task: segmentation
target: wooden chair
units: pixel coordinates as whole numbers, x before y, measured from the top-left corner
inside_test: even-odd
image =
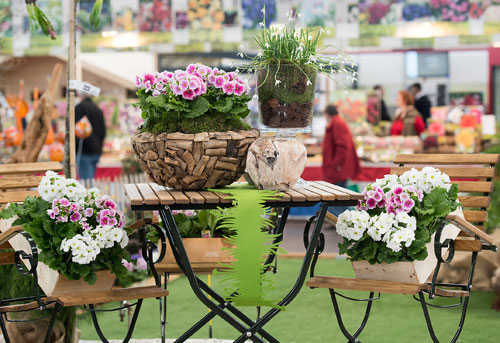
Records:
[[[459,199],[462,203],[464,208],[464,219],[455,215],[450,215],[446,218],[447,222],[452,223],[461,229],[460,235],[454,240],[446,240],[442,243],[439,239],[443,226],[437,230],[434,252],[438,261],[432,277],[432,282],[420,283],[408,283],[322,276],[312,276],[306,284],[312,288],[328,288],[341,331],[350,342],[359,342],[358,338],[367,323],[373,301],[379,299],[380,293],[387,293],[411,295],[421,303],[429,332],[434,343],[440,342],[434,331],[427,306],[446,308],[462,306],[462,311],[458,327],[451,342],[456,342],[462,330],[466,314],[477,255],[482,250],[496,250],[492,237],[482,231],[483,225],[487,219],[487,209],[490,203],[490,194],[493,188],[493,180],[500,155],[490,154],[414,154],[411,155],[398,155],[395,160],[396,167],[391,168],[391,173],[400,175],[413,167],[419,169],[425,166],[432,165],[449,175],[453,182],[457,184],[459,189]],[[441,263],[450,263],[453,258],[455,251],[462,251],[471,252],[472,256],[467,284],[440,284],[436,282]],[[350,300],[363,301],[368,302],[365,315],[359,328],[352,334],[345,328],[337,300],[337,295]],[[425,293],[430,300],[436,296],[452,298],[460,298],[459,302],[453,305],[441,306],[426,302]],[[338,293],[338,289],[370,292],[367,299],[354,299]],[[442,248],[448,248],[449,252],[446,258],[442,256]],[[336,223],[337,218],[329,213],[328,217],[331,222]],[[313,269],[310,275],[314,275]],[[375,298],[376,292],[379,296]]]
[[[53,308],[45,338],[45,342],[48,342],[59,310],[64,307],[79,306],[83,305],[91,314],[94,325],[98,335],[103,342],[108,342],[99,326],[96,314],[100,310],[95,308],[94,304],[117,302],[122,302],[126,300],[138,300],[135,304],[125,307],[135,306],[135,311],[126,336],[123,342],[129,342],[139,314],[143,299],[150,298],[159,298],[167,296],[168,292],[160,287],[160,280],[154,268],[153,250],[156,246],[151,242],[145,240],[144,226],[151,225],[159,231],[163,248],[165,247],[165,237],[161,228],[155,224],[145,221],[134,224],[133,230],[138,232],[144,242],[142,248],[144,256],[152,273],[155,277],[156,286],[138,287],[123,289],[114,289],[99,292],[82,289],[62,295],[48,297],[42,294],[38,286],[37,266],[38,262],[38,250],[33,240],[28,233],[24,232],[21,226],[12,227],[0,234],[0,249],[11,249],[0,253],[0,265],[15,264],[19,272],[33,279],[33,296],[21,298],[0,300],[0,324],[6,343],[10,342],[5,323],[10,320],[8,314],[14,312],[21,312],[43,310]],[[44,174],[47,170],[62,171],[60,163],[46,162],[40,163],[6,164],[0,165],[0,206],[4,206],[9,203],[15,202],[20,203],[28,196],[38,196],[38,192],[33,188],[37,187]],[[20,234],[25,237],[30,245],[31,251],[13,251],[7,241]],[[23,264],[22,259],[29,261],[30,269],[26,269]],[[119,310],[124,307],[120,307],[112,310]]]

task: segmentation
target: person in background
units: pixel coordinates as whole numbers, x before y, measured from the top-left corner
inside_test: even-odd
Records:
[[[322,168],[325,181],[346,188],[348,179],[358,174],[360,170],[360,164],[351,132],[347,124],[338,114],[337,108],[333,105],[329,105],[324,109],[324,114],[327,120],[327,126],[322,145],[323,163]],[[349,208],[337,206],[328,208],[330,212],[337,216]]]
[[[395,119],[391,127],[391,135],[415,136],[419,136],[425,129],[425,124],[420,114],[413,105],[414,101],[412,96],[409,92],[405,91],[399,91],[397,98],[397,106],[398,106]]]
[[[81,179],[90,179],[94,178],[95,172],[102,152],[103,142],[106,135],[106,128],[103,113],[99,107],[94,103],[90,97],[85,96],[81,102],[75,107],[75,122],[77,122],[85,116],[87,117],[92,127],[92,132],[90,136],[83,140],[82,153],[79,160],[78,168],[78,172]],[[76,144],[77,150],[80,143],[78,138]]]
[[[432,105],[427,95],[423,95],[421,84],[419,83],[415,83],[410,87],[409,92],[413,95],[414,99],[414,105],[418,112],[422,115],[425,125],[427,126],[428,119],[431,117],[431,109]]]
[[[384,100],[384,90],[383,86],[379,85],[374,85],[373,89],[379,99],[380,103],[380,120],[385,121],[391,121],[391,119],[388,112],[387,107]]]

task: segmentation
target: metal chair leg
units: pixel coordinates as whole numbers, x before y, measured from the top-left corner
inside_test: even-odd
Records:
[[[54,325],[55,325],[57,314],[62,308],[62,306],[58,304],[56,304],[53,310],[53,313],[50,320],[49,325],[47,329],[44,342],[47,343],[49,343]]]
[[[2,313],[1,315],[0,313],[0,325],[4,339],[6,343],[10,343],[10,339],[7,332],[5,323],[4,318],[4,316],[8,315],[6,313]]]
[[[361,333],[366,325],[370,314],[372,303],[373,301],[379,299],[374,297],[374,292],[370,292],[369,298],[365,300],[368,301],[367,307],[365,313],[363,320],[360,326],[352,336],[345,327],[342,318],[336,297],[336,293],[334,289],[329,289],[333,305],[339,326],[339,327],[346,338],[349,340],[348,343],[362,343],[357,338]],[[360,299],[356,301],[361,301]]]
[[[142,304],[143,299],[139,299],[136,304],[135,310],[125,338],[122,342],[124,343],[128,343],[130,340],[134,330]],[[93,304],[89,304],[89,310],[91,314],[92,320],[97,333],[100,339],[104,343],[109,343],[109,342],[104,335],[99,325],[98,320],[96,315],[96,311]]]

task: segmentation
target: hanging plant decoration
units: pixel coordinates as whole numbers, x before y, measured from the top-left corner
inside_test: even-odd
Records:
[[[268,228],[275,226],[268,218],[271,209],[264,205],[266,201],[275,199],[281,194],[273,191],[259,190],[252,186],[244,185],[237,185],[220,189],[212,189],[211,191],[230,194],[234,206],[222,211],[222,223],[220,227],[236,232],[235,236],[226,237],[234,247],[228,249],[230,255],[234,257],[234,262],[229,265],[221,264],[225,269],[216,273],[223,274],[222,283],[227,300],[232,301],[235,305],[244,306],[263,306],[276,307],[277,300],[270,299],[269,293],[274,290],[275,280],[271,278],[271,273],[262,273],[270,266],[265,264],[266,259],[269,254],[277,254],[278,244],[272,243],[278,235],[268,233]],[[281,249],[282,253],[286,252]]]

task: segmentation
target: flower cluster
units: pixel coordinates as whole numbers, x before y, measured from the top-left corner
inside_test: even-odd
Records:
[[[339,252],[348,254],[352,260],[367,260],[371,263],[386,262],[390,263],[400,260],[423,260],[427,255],[426,243],[430,241],[431,236],[449,213],[455,210],[458,206],[457,199],[458,189],[456,185],[451,184],[448,176],[437,169],[432,167],[425,167],[420,171],[413,168],[400,176],[394,175],[388,175],[367,186],[363,192],[364,199],[360,200],[356,209],[351,211],[346,211],[340,215],[337,225],[337,231],[345,240],[339,244]]]
[[[60,249],[65,252],[71,252],[73,262],[80,264],[88,264],[94,261],[103,249],[111,248],[117,243],[123,248],[128,244],[128,237],[124,229],[125,219],[115,202],[107,195],[101,196],[100,191],[95,188],[87,190],[77,181],[72,179],[67,179],[49,170],[42,179],[38,189],[40,196],[46,201],[50,202],[51,206],[47,211],[48,217],[58,223],[74,223],[80,231],[76,235],[63,239],[60,245]]]
[[[177,96],[179,96],[186,100],[194,100],[199,96],[207,93],[208,88],[213,88],[222,90],[223,94],[240,96],[246,92],[248,88],[247,84],[243,79],[239,78],[237,72],[226,72],[217,68],[213,68],[200,64],[190,64],[185,71],[177,70],[175,72],[163,71],[165,72],[148,73],[136,77],[136,86],[145,91],[153,96],[166,95],[170,92]]]

